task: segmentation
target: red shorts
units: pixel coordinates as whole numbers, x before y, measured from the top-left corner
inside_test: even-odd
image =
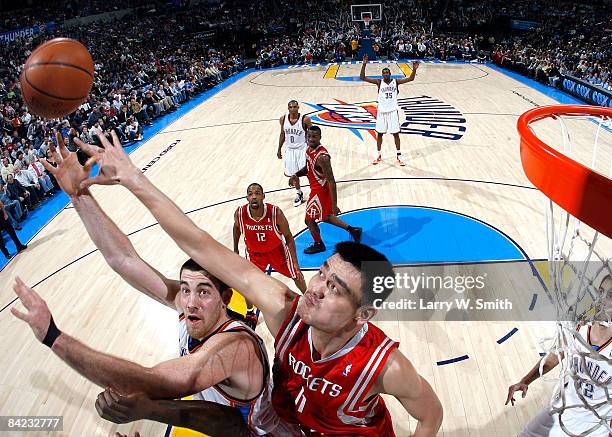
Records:
[[[311,191],[306,207],[306,218],[318,221],[325,221],[329,215],[333,215],[331,197],[331,193],[327,190],[317,190],[315,191]]]
[[[295,279],[297,276],[294,266],[293,258],[285,244],[279,244],[276,248],[268,252],[258,253],[248,253],[248,259],[260,269],[264,272],[266,272],[269,266],[277,272],[289,278]]]

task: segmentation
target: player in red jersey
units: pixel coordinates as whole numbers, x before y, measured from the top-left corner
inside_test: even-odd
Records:
[[[236,210],[234,215],[233,238],[234,252],[238,254],[240,236],[244,234],[244,241],[246,248],[246,257],[260,269],[264,272],[270,267],[279,273],[293,280],[302,293],[306,291],[306,284],[297,259],[295,242],[287,221],[282,211],[276,206],[264,202],[265,194],[261,184],[253,183],[247,187],[247,204],[243,205]],[[247,323],[254,327],[257,321],[257,315],[251,303],[247,299]]]
[[[349,225],[336,216],[340,211],[337,205],[337,195],[336,184],[331,165],[331,159],[328,151],[320,144],[321,136],[321,129],[317,126],[311,126],[307,132],[306,166],[289,179],[289,183],[291,187],[300,176],[307,176],[310,184],[310,195],[307,203],[305,222],[315,242],[303,251],[307,254],[313,254],[323,252],[327,249],[322,240],[317,222],[324,221],[340,228],[347,230],[354,241],[359,242],[361,238],[362,228]]]
[[[199,227],[169,198],[152,184],[127,156],[115,134],[112,143],[100,136],[104,148],[80,148],[90,151],[102,170],[99,175],[81,183],[82,188],[95,184],[121,184],[136,196],[149,210],[179,247],[211,274],[231,287],[239,290],[262,311],[268,329],[275,338],[275,383],[273,401],[281,417],[298,423],[304,432],[310,436],[328,435],[345,436],[394,436],[390,415],[379,394],[395,396],[409,414],[418,421],[412,437],[434,437],[442,423],[442,406],[428,382],[418,374],[410,361],[391,340],[369,322],[377,313],[374,302],[383,302],[391,292],[387,279],[394,277],[393,269],[386,257],[368,246],[352,242],[341,243],[310,280],[304,296],[298,296],[283,283],[265,274],[250,262],[232,252]],[[185,406],[185,419],[191,414]]]

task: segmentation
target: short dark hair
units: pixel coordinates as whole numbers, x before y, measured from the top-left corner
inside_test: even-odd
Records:
[[[311,125],[308,130],[316,132],[318,132],[320,136],[321,135],[321,131],[320,127],[316,125]]]
[[[293,103],[300,105],[299,104],[297,100],[291,100],[288,102],[288,106],[289,105]]]
[[[183,270],[187,270],[195,272],[203,272],[213,283],[216,286],[220,293],[230,288],[229,286],[211,274],[194,260],[190,258],[182,265],[180,270],[179,277],[182,275]]]
[[[263,193],[264,193],[264,189],[263,188],[259,183],[255,182],[254,182],[250,184],[249,185],[247,188],[247,193],[249,189],[254,186],[258,187],[261,191]]]
[[[346,241],[337,244],[334,253],[339,255],[344,261],[348,262],[356,268],[362,275],[362,294],[360,306],[373,304],[374,300],[379,299],[386,300],[393,290],[393,287],[386,287],[387,281],[382,280],[383,286],[383,290],[378,293],[374,293],[374,283],[376,277],[390,277],[395,278],[394,270],[391,263],[386,256],[369,246],[363,244],[350,241]]]
[[[385,70],[389,71],[390,74],[390,69],[387,67],[383,68],[382,71],[383,73]]]

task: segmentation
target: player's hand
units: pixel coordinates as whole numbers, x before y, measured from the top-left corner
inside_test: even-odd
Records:
[[[110,185],[121,184],[133,177],[141,174],[140,170],[133,164],[124,150],[114,130],[111,132],[112,142],[104,135],[102,131],[98,130],[97,135],[103,147],[86,144],[75,138],[75,142],[81,149],[91,157],[85,165],[90,167],[97,162],[100,167],[100,173],[95,177],[87,179],[80,184],[83,189],[95,184],[104,185]]]
[[[520,391],[522,392],[522,398],[525,398],[527,393],[528,387],[528,385],[520,382],[518,383],[510,386],[508,390],[508,396],[505,405],[508,405],[509,401],[514,407],[514,403],[515,401],[514,396],[515,392]]]
[[[289,185],[290,187],[294,187],[298,180],[299,179],[298,176],[294,175],[291,175],[289,179]]]
[[[153,402],[145,395],[141,393],[126,395],[122,395],[109,388],[99,394],[96,399],[95,406],[99,416],[111,422],[121,424],[148,418],[152,409]]]
[[[16,309],[15,307],[11,308],[11,313],[16,317],[28,323],[33,331],[37,339],[42,342],[46,336],[50,323],[52,315],[46,303],[34,290],[29,287],[17,275],[13,288],[19,299],[27,310],[27,314]]]
[[[412,69],[413,71],[417,70],[420,65],[420,61],[413,61],[412,64]]]
[[[368,62],[369,59],[367,54],[364,54],[363,58],[362,60],[364,64]]]
[[[81,191],[80,184],[88,178],[91,169],[91,165],[83,167],[78,161],[76,154],[69,151],[66,147],[63,138],[59,132],[56,132],[57,147],[51,142],[49,149],[58,167],[53,166],[43,158],[38,160],[56,179],[62,190],[72,197],[78,195]]]
[[[282,150],[280,149],[278,149],[277,153],[277,157],[278,159],[282,159],[283,158],[282,154]]]
[[[116,432],[115,437],[130,437],[127,435],[125,435],[118,432]],[[140,432],[136,432],[134,436],[135,437],[143,437],[138,433]]]

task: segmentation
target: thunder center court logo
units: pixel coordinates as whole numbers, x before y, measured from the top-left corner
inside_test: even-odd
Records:
[[[463,137],[466,130],[466,120],[461,112],[452,106],[437,99],[429,96],[415,96],[413,97],[398,98],[400,122],[400,133],[408,135],[419,135],[425,137],[456,141]],[[364,140],[359,130],[365,130],[376,139],[376,133],[375,129],[377,112],[377,102],[349,103],[334,98],[337,103],[321,103],[315,104],[304,102],[316,110],[307,114],[314,124],[351,130],[359,139]]]

